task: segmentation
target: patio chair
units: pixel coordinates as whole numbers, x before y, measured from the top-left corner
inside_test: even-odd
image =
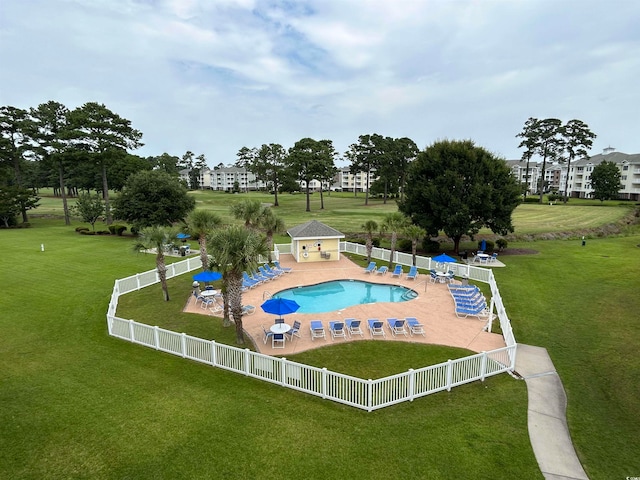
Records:
[[[432,283],[437,283],[439,280],[438,276],[436,271],[432,269],[431,271],[430,269],[430,277],[429,282]]]
[[[214,299],[209,299],[209,301],[208,310],[212,313],[210,314],[215,314],[222,313],[224,310],[224,306],[219,303]]]
[[[261,275],[269,279],[274,279],[278,276],[274,273],[270,273],[262,266],[258,266],[258,270]]]
[[[414,317],[406,317],[405,320],[409,329],[409,332],[411,336],[421,334],[419,335],[425,336],[424,326],[418,322],[418,320]]]
[[[368,319],[367,321],[370,334],[372,337],[379,336],[385,337],[386,335],[383,326],[383,322],[378,319]]]
[[[294,321],[292,328],[287,332],[284,334],[289,336],[290,340],[293,340],[293,336],[295,336],[299,338],[301,338],[299,332],[299,331],[301,327],[301,323],[298,321]]]
[[[293,270],[292,269],[291,267],[281,267],[279,261],[274,261],[275,268],[283,272],[284,273],[289,273]]]
[[[399,265],[399,264],[395,266],[394,270],[391,274],[392,277],[401,277],[404,272],[403,271],[402,265]]]
[[[497,260],[498,253],[496,253],[494,252],[489,259],[490,264],[491,263],[495,263]]]
[[[344,320],[347,328],[347,330],[350,336],[357,335],[364,336],[360,326],[361,322],[360,320],[352,319],[353,318],[349,318]]]
[[[284,320],[284,318],[276,318],[274,322],[274,324],[281,324],[285,323]]]
[[[411,266],[409,271],[406,276],[406,279],[410,279],[415,280],[418,276],[418,271],[416,266]]]
[[[330,321],[329,324],[329,329],[331,333],[332,337],[332,339],[339,338],[347,338],[344,326],[344,322],[340,321]]]
[[[388,267],[386,266],[382,266],[374,272],[377,274],[382,275],[383,275],[387,273],[388,271]]]
[[[376,262],[370,262],[368,266],[364,269],[364,273],[371,273],[376,271]]]
[[[285,272],[272,269],[268,263],[267,263],[263,266],[267,273],[269,273],[275,275],[276,277],[281,275]]]
[[[310,328],[312,341],[313,341],[317,338],[326,338],[325,333],[324,327],[321,321],[319,320],[315,320],[310,322]]]
[[[407,336],[408,333],[405,327],[405,320],[403,319],[400,320],[395,318],[387,318],[387,322],[393,336],[402,335]]]
[[[262,329],[264,334],[263,341],[266,346],[266,344],[269,338],[271,338],[274,334],[274,333],[266,329],[265,329],[264,325],[262,325]]]
[[[285,348],[285,334],[281,333],[276,333],[272,334],[272,348]]]

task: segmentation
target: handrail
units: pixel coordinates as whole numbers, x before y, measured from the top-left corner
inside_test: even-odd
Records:
[[[272,295],[269,291],[265,290],[262,297],[263,300],[268,299],[272,297]]]

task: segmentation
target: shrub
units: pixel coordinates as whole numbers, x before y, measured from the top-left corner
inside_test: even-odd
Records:
[[[422,243],[422,248],[424,252],[429,253],[435,253],[439,252],[440,248],[440,243],[427,237],[426,236]]]
[[[406,252],[412,252],[412,241],[408,239],[399,239],[397,243],[397,248],[399,251]]]
[[[484,241],[486,245],[485,251],[488,252],[493,252],[495,245],[493,241],[489,240],[484,240]],[[478,242],[478,250],[482,249],[481,248],[481,246],[482,240]]]
[[[138,235],[139,231],[139,227],[135,226],[132,226],[130,230],[133,235],[136,236]]]
[[[507,248],[508,244],[507,240],[503,238],[501,238],[496,240],[496,246],[498,247],[499,251],[501,251]]]
[[[372,239],[372,245],[377,248],[379,248],[381,244],[381,239],[378,237]]]
[[[539,197],[535,196],[536,197],[532,196],[533,197],[527,197],[524,199],[524,203],[539,203]]]
[[[113,224],[108,227],[110,233],[115,235],[122,236],[123,232],[127,230],[127,227],[123,225],[119,224]]]

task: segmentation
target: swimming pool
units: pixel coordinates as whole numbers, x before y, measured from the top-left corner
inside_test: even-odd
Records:
[[[334,280],[313,285],[290,288],[276,293],[272,298],[282,298],[296,301],[300,306],[299,313],[320,313],[340,310],[350,306],[380,302],[402,302],[417,298],[418,294],[414,290],[401,286],[396,285],[372,283],[358,280]]]

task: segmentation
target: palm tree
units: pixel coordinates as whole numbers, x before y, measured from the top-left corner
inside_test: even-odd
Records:
[[[210,235],[214,230],[222,225],[222,219],[218,214],[208,210],[198,209],[191,212],[187,218],[187,225],[186,229],[188,233],[192,235],[199,242],[200,257],[203,270],[208,269],[207,239],[207,235]]]
[[[392,267],[396,244],[398,231],[402,230],[408,224],[408,219],[401,212],[396,212],[385,215],[381,228],[382,232],[390,231],[391,233],[390,251],[389,268]]]
[[[259,217],[258,223],[259,227],[263,230],[266,236],[266,244],[268,248],[268,261],[272,262],[273,238],[274,234],[281,233],[285,230],[285,224],[283,220],[275,215],[269,207],[263,209],[263,214]]]
[[[373,233],[378,231],[379,226],[376,222],[372,220],[368,220],[360,227],[365,230],[366,240],[367,264],[371,262],[371,258],[373,245]]]
[[[231,206],[230,211],[234,218],[244,220],[246,228],[256,228],[259,219],[263,212],[264,208],[259,200],[253,199],[246,199]]]
[[[412,241],[412,265],[415,266],[416,264],[416,259],[417,245],[419,241],[423,239],[426,235],[426,230],[414,224],[406,226],[403,232],[405,237]]]
[[[139,232],[137,241],[133,247],[134,251],[138,252],[142,250],[156,249],[156,262],[157,270],[162,288],[164,300],[169,301],[169,296],[166,275],[166,268],[164,252],[164,246],[176,242],[176,231],[171,228],[160,226],[143,227]]]
[[[222,229],[216,230],[208,242],[212,250],[210,263],[211,269],[216,269],[223,274],[223,288],[226,293],[225,303],[231,311],[236,325],[237,344],[244,345],[244,337],[242,325],[242,273],[246,270],[253,270],[257,268],[259,256],[268,253],[264,237],[252,230],[238,225],[232,225]]]

